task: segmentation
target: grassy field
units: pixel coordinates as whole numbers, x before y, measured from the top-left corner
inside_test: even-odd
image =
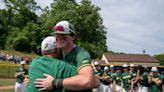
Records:
[[[0,64],[0,70],[1,74],[0,72],[0,78],[13,78],[17,69],[18,69],[18,66],[1,66]]]
[[[4,86],[15,85],[15,81],[17,80],[14,79],[10,79],[6,80],[8,79],[3,80],[5,79],[0,79],[0,86]],[[12,89],[3,89],[5,90],[0,90],[0,92],[14,92],[16,90]]]
[[[15,64],[1,64],[0,62],[0,78],[14,78],[16,70],[20,67],[19,65]],[[29,69],[29,66],[26,66],[27,69]]]
[[[11,79],[8,80],[4,79],[6,80],[1,80],[0,78],[0,86],[6,86],[11,85],[15,85],[15,81],[17,81],[15,79],[9,80]]]
[[[0,90],[0,92],[15,92],[15,90],[13,89],[7,89],[3,90]]]

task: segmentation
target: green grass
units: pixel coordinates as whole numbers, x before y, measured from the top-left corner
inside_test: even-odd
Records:
[[[0,78],[14,78],[16,70],[20,67],[18,66],[0,66]]]
[[[0,78],[0,86],[6,86],[11,85],[15,85],[16,80],[10,80],[12,79],[6,80],[1,80]]]
[[[1,65],[0,63],[0,78],[14,78],[15,77],[15,73],[18,68],[21,66],[13,64],[9,64]],[[26,66],[27,69],[29,69],[29,66]]]
[[[0,92],[15,92],[15,90],[13,89],[8,89],[4,90],[0,90]]]
[[[15,85],[15,81],[17,80],[10,80],[12,79],[6,80],[1,80],[0,78],[0,86],[6,86],[11,85]],[[3,89],[5,90],[0,90],[0,92],[15,92],[15,90],[13,89]]]

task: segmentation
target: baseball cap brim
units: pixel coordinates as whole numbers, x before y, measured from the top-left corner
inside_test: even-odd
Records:
[[[67,32],[57,31],[53,33],[57,34],[71,34],[71,32]]]
[[[67,33],[69,32],[51,32],[50,35],[53,36],[57,34],[61,34],[66,35],[71,34],[71,32]]]
[[[122,67],[117,67],[116,70],[122,70]]]

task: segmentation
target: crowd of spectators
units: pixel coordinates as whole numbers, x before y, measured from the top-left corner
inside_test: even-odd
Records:
[[[26,61],[27,63],[30,62],[30,61],[31,60],[26,57],[19,56],[15,55],[12,55],[1,52],[0,55],[0,61],[7,62],[15,64],[18,64],[22,61]]]

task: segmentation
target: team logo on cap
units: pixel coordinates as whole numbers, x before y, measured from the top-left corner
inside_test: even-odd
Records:
[[[46,44],[45,43],[44,50],[48,49],[48,44]]]

